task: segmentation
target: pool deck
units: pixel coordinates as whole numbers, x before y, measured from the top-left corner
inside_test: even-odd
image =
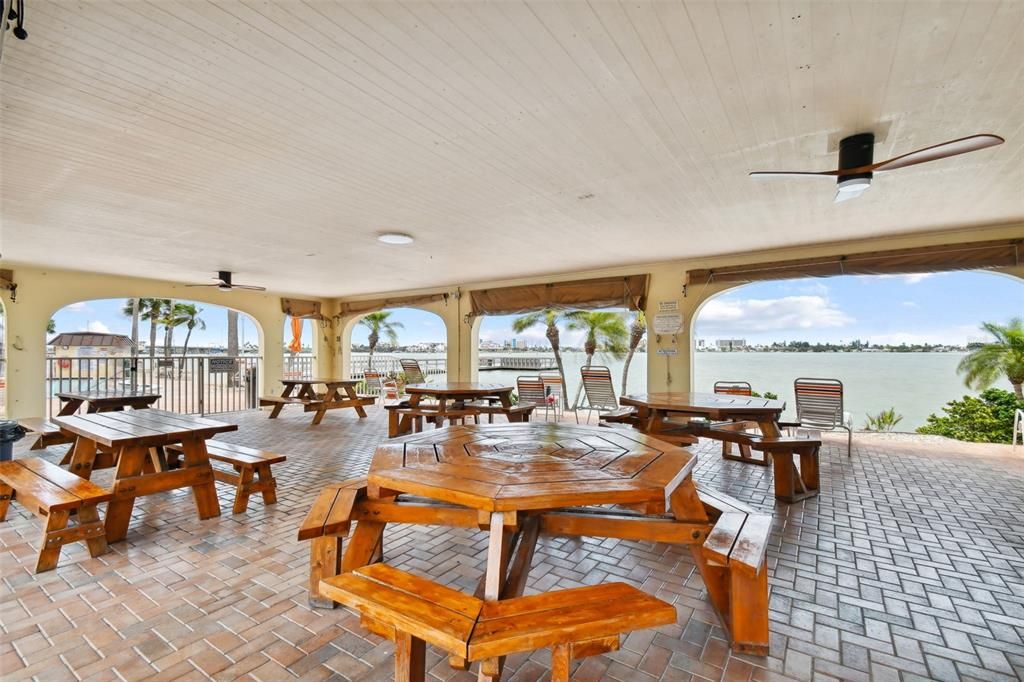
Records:
[[[822,495],[794,505],[775,505],[770,469],[721,460],[719,443],[701,441],[695,478],[776,515],[769,550],[771,598],[771,656],[762,658],[731,654],[685,547],[614,540],[541,538],[527,592],[617,580],[630,582],[677,605],[678,624],[630,634],[619,652],[583,660],[576,669],[574,680],[809,680],[1020,679],[1024,668],[1024,449],[857,433],[852,459],[845,456],[845,437],[827,435],[821,458]],[[344,609],[312,610],[306,604],[308,545],[295,540],[296,529],[323,484],[364,474],[373,451],[386,432],[384,411],[374,406],[364,421],[348,411],[331,412],[320,426],[310,426],[307,414],[286,410],[273,422],[262,411],[220,415],[241,427],[221,439],[285,453],[289,461],[274,467],[280,502],[266,508],[255,498],[246,514],[230,515],[233,490],[218,485],[223,516],[199,522],[186,490],[141,498],[135,508],[127,541],[113,544],[109,554],[92,560],[80,542],[66,547],[58,570],[32,575],[40,529],[37,520],[15,504],[0,529],[0,674],[4,679],[79,680],[141,679],[386,680],[392,676],[392,644],[361,629],[357,615]],[[397,526],[385,535],[386,561],[471,592],[485,564],[486,532]],[[542,680],[548,673],[549,652],[510,656],[504,680]],[[470,680],[476,675],[453,671],[437,652],[427,649],[431,679]],[[28,456],[28,438],[16,444],[15,457]],[[41,452],[57,462],[66,445]],[[99,471],[94,478],[103,484],[111,471]]]

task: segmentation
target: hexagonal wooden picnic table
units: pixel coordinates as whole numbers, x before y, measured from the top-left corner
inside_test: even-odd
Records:
[[[574,425],[526,423],[518,424],[450,427],[408,437],[378,447],[367,478],[367,499],[346,555],[346,571],[360,563],[375,558],[387,520],[416,514],[416,522],[444,525],[477,525],[490,531],[486,572],[476,593],[486,600],[507,599],[522,595],[539,532],[683,543],[698,549],[711,528],[690,475],[696,460],[695,454],[634,431]],[[400,492],[458,506],[420,504],[409,509],[396,498]],[[483,670],[500,671],[501,661],[493,661]],[[619,509],[591,509],[599,505],[620,505]],[[670,504],[674,518],[662,516]],[[700,552],[695,551],[695,561],[704,562]]]

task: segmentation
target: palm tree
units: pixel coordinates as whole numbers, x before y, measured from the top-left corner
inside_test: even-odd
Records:
[[[186,326],[187,332],[182,351],[182,359],[179,369],[179,376],[181,376],[185,366],[185,359],[191,335],[195,328],[202,330],[206,330],[206,323],[198,315],[203,311],[194,304],[175,303],[173,319],[177,322],[176,326],[182,325]]]
[[[51,333],[51,334],[56,332],[56,322],[52,317],[48,322],[47,329],[47,333]]]
[[[171,350],[173,343],[173,329],[183,323],[176,318],[176,305],[174,301],[170,299],[161,299],[161,313],[160,322],[164,327],[164,357],[169,359],[171,355]]]
[[[541,324],[546,326],[546,336],[552,348],[556,363],[563,387],[566,386],[566,380],[563,362],[560,352],[560,332],[558,326],[562,313],[554,309],[546,309],[534,312],[515,319],[512,323],[512,329],[517,333],[521,333],[531,327]],[[562,390],[563,406],[567,410],[569,406],[566,391]]]
[[[584,367],[590,367],[595,353],[599,350],[615,359],[622,359],[626,353],[626,341],[630,336],[621,313],[602,311],[573,311],[566,315],[568,322],[566,329],[585,332],[584,350],[586,354],[586,361]],[[574,404],[574,410],[578,403],[582,389],[582,382],[578,388]]]
[[[138,352],[138,337],[140,309],[140,299],[136,298],[132,298],[127,300],[123,306],[121,311],[122,315],[132,318],[131,337],[133,344],[132,357],[136,359]]]
[[[403,323],[387,320],[393,314],[388,311],[381,311],[368,314],[359,321],[360,325],[367,327],[370,331],[368,338],[369,354],[367,362],[367,369],[372,369],[372,358],[382,333],[393,346],[398,343],[397,329],[403,328]]]
[[[981,329],[994,336],[994,341],[981,346],[962,359],[958,366],[958,372],[965,375],[965,385],[980,390],[990,387],[1003,373],[1009,379],[1018,400],[1024,400],[1024,392],[1021,387],[1024,382],[1024,321],[1020,318],[1012,318],[1007,326],[989,322],[981,323]]]
[[[164,299],[148,298],[140,298],[138,301],[139,312],[141,319],[147,320],[150,324],[149,337],[149,356],[151,360],[155,357],[157,326],[161,320],[164,308]]]
[[[631,324],[629,329],[630,333],[628,351],[625,358],[623,369],[621,395],[627,394],[627,381],[630,364],[635,352],[647,330],[647,325],[645,315],[643,311],[638,311]]]

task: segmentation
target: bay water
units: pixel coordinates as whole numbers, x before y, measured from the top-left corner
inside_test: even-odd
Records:
[[[846,410],[852,414],[855,428],[862,429],[868,416],[892,407],[903,417],[895,430],[909,432],[924,424],[929,413],[939,413],[947,401],[978,393],[965,387],[955,370],[964,353],[822,353],[698,352],[694,355],[694,390],[710,392],[716,380],[741,380],[750,382],[755,391],[775,391],[787,404],[786,418],[794,418],[793,380],[799,377],[834,378],[844,382]],[[631,363],[627,390],[631,393],[644,392],[646,388],[648,355],[637,352]],[[583,352],[564,352],[563,357],[571,402],[579,384],[579,370],[586,360]],[[515,382],[517,376],[537,373],[527,370],[480,371],[481,382]],[[598,355],[594,363],[610,367],[616,392],[620,393],[623,362]],[[400,357],[443,358],[444,354],[422,353],[404,354]],[[664,358],[653,356],[652,362],[668,367]],[[689,387],[674,382],[673,389],[683,391]],[[1008,382],[1003,381],[996,386],[1010,390]],[[514,353],[521,356],[536,357],[537,353]]]

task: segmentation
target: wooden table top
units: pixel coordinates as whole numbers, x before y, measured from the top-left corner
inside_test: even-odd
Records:
[[[160,398],[161,394],[150,391],[134,391],[130,390],[122,391],[107,391],[94,390],[90,391],[64,391],[56,393],[57,397],[63,400],[78,400],[91,403],[118,402],[136,400],[153,399],[154,401]]]
[[[438,396],[449,396],[453,395],[462,396],[483,396],[516,390],[514,386],[506,384],[469,382],[437,382],[439,383],[411,384],[405,387],[406,392],[410,394],[420,394]]]
[[[454,426],[400,438],[378,447],[371,464],[368,482],[383,489],[394,490],[487,511],[537,510],[607,504],[664,503],[667,495],[690,474],[697,457],[688,451],[634,431],[553,423],[525,423],[503,425]]]
[[[175,443],[189,437],[209,438],[218,433],[238,430],[237,425],[190,415],[185,415],[154,409],[126,412],[105,412],[53,417],[52,421],[68,434],[84,437],[109,447],[129,445],[154,446]]]
[[[297,379],[281,379],[280,383],[287,385],[311,385],[315,384],[336,385],[342,385],[349,384],[354,385],[359,384],[361,380],[333,378],[299,378]]]
[[[624,405],[685,413],[706,415],[716,419],[727,419],[734,415],[753,415],[776,416],[786,409],[784,401],[738,395],[691,392],[656,392],[654,393],[626,395],[620,398],[620,404]]]

